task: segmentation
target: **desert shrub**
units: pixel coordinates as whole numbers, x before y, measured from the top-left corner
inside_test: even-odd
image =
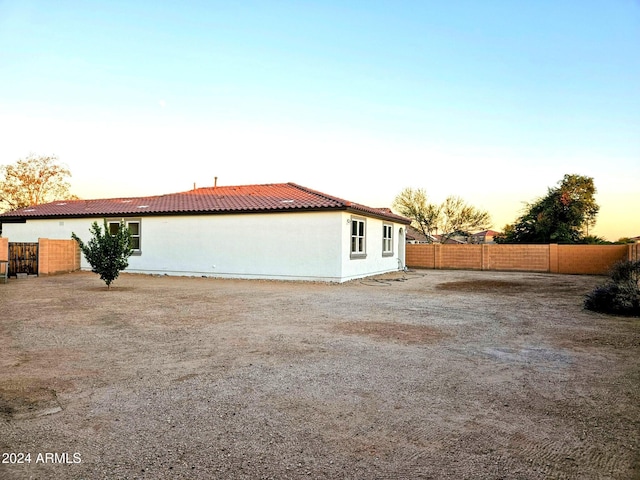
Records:
[[[584,306],[590,310],[621,315],[625,315],[640,316],[640,261],[620,261],[612,269],[609,280],[605,284],[597,286],[592,292],[586,295]]]
[[[615,264],[610,273],[612,281],[616,283],[627,283],[638,288],[638,283],[640,279],[640,260],[635,262],[629,261],[622,261]]]

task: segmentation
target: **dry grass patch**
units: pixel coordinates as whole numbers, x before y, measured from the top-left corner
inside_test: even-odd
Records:
[[[531,288],[531,285],[523,282],[492,280],[484,280],[480,281],[474,280],[467,280],[463,281],[458,281],[443,283],[436,286],[436,289],[448,291],[487,293],[519,293],[527,290]]]
[[[18,419],[31,418],[56,413],[62,410],[60,403],[58,401],[56,389],[60,389],[64,387],[68,387],[68,382],[53,382],[45,380],[32,378],[12,378],[4,381],[0,383],[0,417],[6,417]]]
[[[348,322],[342,323],[336,326],[336,330],[342,333],[367,336],[380,341],[391,341],[400,342],[406,344],[424,344],[433,343],[451,335],[438,328],[427,326],[402,323],[392,323],[372,321],[365,321],[363,322]]]

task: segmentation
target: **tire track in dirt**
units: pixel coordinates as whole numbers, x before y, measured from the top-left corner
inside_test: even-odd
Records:
[[[509,437],[506,447],[513,452],[512,456],[502,456],[508,468],[515,468],[518,463],[524,463],[552,476],[560,473],[577,478],[581,475],[588,477],[588,472],[605,472],[615,478],[624,478],[623,474],[628,474],[627,467],[630,460],[618,452],[606,451],[596,445],[588,445],[578,439],[554,439],[536,440],[521,433],[517,433]]]

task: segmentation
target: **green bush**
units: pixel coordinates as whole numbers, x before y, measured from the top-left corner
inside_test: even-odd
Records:
[[[620,261],[612,269],[609,280],[605,284],[597,286],[591,293],[586,295],[584,306],[589,310],[620,315],[640,316],[640,261]]]
[[[92,237],[88,243],[84,243],[75,233],[72,233],[72,238],[77,241],[85,257],[91,266],[93,272],[99,274],[101,279],[106,283],[108,289],[110,289],[111,283],[118,278],[120,271],[124,270],[128,265],[128,259],[134,251],[130,248],[131,242],[130,233],[123,220],[116,232],[110,233],[108,222],[104,219],[104,233],[96,221],[92,223],[90,230]]]

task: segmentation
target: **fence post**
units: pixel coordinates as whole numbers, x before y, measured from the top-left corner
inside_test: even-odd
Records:
[[[9,260],[9,245],[8,238],[6,237],[0,237],[0,260]]]
[[[481,270],[490,270],[489,259],[490,258],[489,253],[489,245],[485,244],[482,244],[481,247],[482,247],[481,252]]]
[[[434,269],[440,269],[442,268],[441,253],[441,249],[442,245],[440,244],[434,244]]]
[[[74,240],[74,271],[77,271],[81,269],[81,252],[79,244]],[[406,266],[406,258],[405,261],[404,265]]]
[[[549,273],[559,273],[559,257],[558,244],[549,244]]]
[[[45,238],[38,238],[38,276],[45,275],[49,273],[49,240]]]

